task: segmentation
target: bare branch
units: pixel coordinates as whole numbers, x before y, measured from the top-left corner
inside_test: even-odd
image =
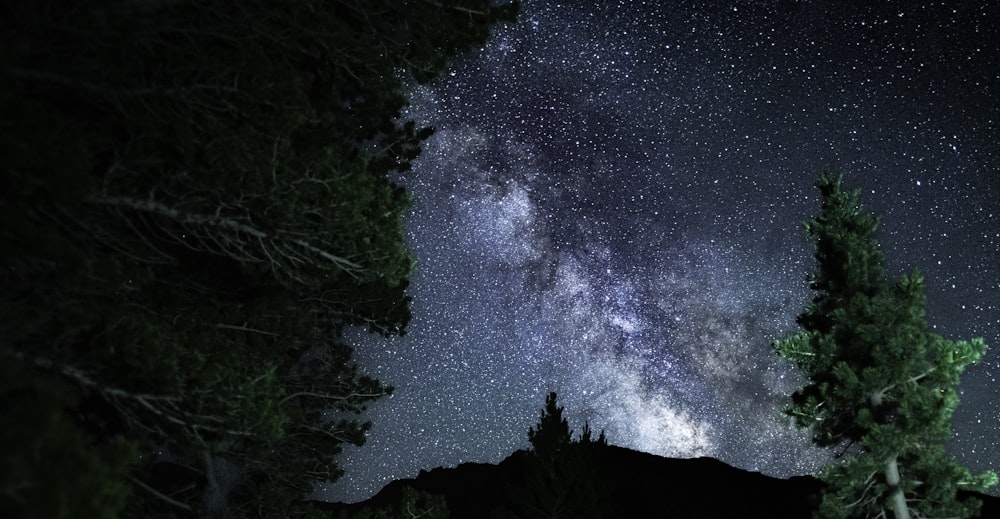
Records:
[[[241,215],[223,214],[222,209],[231,205],[222,203],[213,214],[184,211],[154,199],[152,195],[147,199],[122,196],[107,196],[91,198],[89,202],[120,210],[131,210],[158,220],[157,227],[169,238],[188,247],[230,257],[238,261],[249,263],[268,263],[276,277],[289,279],[299,284],[308,283],[303,269],[335,270],[356,278],[364,269],[360,264],[333,253],[302,238],[290,238],[294,233],[286,230],[266,231],[253,224],[245,209],[233,206]]]
[[[164,494],[151,487],[140,480],[130,475],[126,476],[130,481],[159,499],[173,506],[189,512],[193,511],[191,507]]]
[[[300,391],[286,396],[279,402],[282,404],[294,398],[303,397],[309,397],[327,400],[342,401],[364,399],[374,399],[388,395],[384,391],[376,393],[352,393],[345,395],[335,395],[323,393],[319,393],[308,391]]]
[[[248,327],[245,322],[243,325],[230,325],[222,323],[216,323],[215,328],[243,331],[252,333],[256,333],[269,336],[273,336],[277,337],[280,334],[275,333]]]
[[[436,1],[432,0],[420,0],[424,3],[441,9],[450,10],[470,15],[475,15],[484,16],[488,14],[488,13],[460,6],[448,6]]]

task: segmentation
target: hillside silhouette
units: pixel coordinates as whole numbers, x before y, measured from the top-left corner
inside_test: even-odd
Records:
[[[696,518],[729,518],[766,517],[777,519],[808,519],[818,500],[821,483],[809,475],[782,479],[738,469],[713,458],[676,459],[662,457],[621,447],[594,443],[587,448],[599,459],[594,481],[587,482],[600,488],[607,500],[604,515],[594,517],[637,518],[643,517]],[[366,508],[387,507],[400,501],[406,487],[445,498],[451,519],[505,517],[499,511],[509,508],[518,497],[515,492],[531,479],[532,466],[536,458],[532,452],[519,450],[497,464],[465,463],[453,468],[438,468],[422,472],[415,478],[393,481],[368,500],[353,504],[333,503],[320,506],[348,517]],[[984,502],[980,518],[1000,517],[1000,497],[974,494]],[[575,497],[570,488],[565,497],[569,500]],[[520,517],[544,517],[540,513]]]

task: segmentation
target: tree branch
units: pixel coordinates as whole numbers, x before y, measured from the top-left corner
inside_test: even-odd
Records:
[[[459,12],[464,14],[484,16],[488,14],[487,12],[480,11],[472,9],[459,6],[448,6],[436,1],[432,0],[420,0],[424,3],[441,9],[454,11]]]
[[[248,327],[245,322],[243,325],[230,325],[222,323],[216,323],[215,328],[234,330],[260,334],[264,335],[277,337],[279,334],[258,329]]]
[[[301,238],[288,238],[289,232],[267,232],[255,226],[248,216],[223,216],[221,206],[212,214],[185,212],[153,199],[142,199],[124,196],[103,196],[89,199],[90,203],[121,209],[126,209],[175,222],[180,228],[163,223],[157,224],[164,234],[179,243],[230,257],[238,261],[250,263],[269,263],[276,277],[284,277],[301,284],[307,283],[307,279],[303,277],[302,269],[334,269],[356,278],[364,268],[359,264],[325,250]]]
[[[193,510],[190,506],[174,499],[160,492],[144,483],[140,480],[128,474],[127,477],[130,481],[159,499],[173,506],[192,513]]]
[[[294,398],[301,397],[310,397],[328,400],[343,401],[355,399],[375,399],[386,395],[386,392],[372,393],[351,393],[347,395],[335,395],[305,391],[300,391],[286,396],[278,403],[283,404]]]

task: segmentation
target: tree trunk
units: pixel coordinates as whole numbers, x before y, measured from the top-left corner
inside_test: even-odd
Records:
[[[907,506],[904,493],[900,485],[900,478],[897,458],[894,456],[887,461],[885,470],[886,482],[891,490],[887,501],[892,505],[895,519],[912,519]]]
[[[892,505],[893,509],[894,519],[911,519],[904,493],[900,485],[900,478],[897,455],[894,455],[886,461],[885,472],[886,482],[889,487],[888,503]],[[872,408],[877,410],[883,404],[883,396],[888,387],[872,394],[870,397]]]

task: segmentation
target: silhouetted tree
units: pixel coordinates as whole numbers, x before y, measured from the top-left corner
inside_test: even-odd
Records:
[[[817,295],[797,320],[803,331],[773,344],[778,354],[793,361],[807,375],[809,382],[792,396],[793,403],[786,411],[800,426],[810,428],[817,445],[857,447],[855,455],[826,469],[820,478],[828,485],[816,517],[829,518],[865,517],[973,517],[980,504],[975,500],[958,501],[957,489],[983,491],[997,482],[992,472],[974,476],[946,455],[941,444],[951,437],[951,418],[959,400],[955,389],[964,367],[981,359],[986,347],[981,339],[954,342],[931,332],[925,317],[924,279],[916,270],[891,286],[885,279],[883,256],[876,241],[877,217],[861,212],[857,191],[843,191],[841,176],[826,172],[817,183],[823,199],[821,213],[804,226],[816,243],[816,265],[808,282]]]
[[[601,430],[597,439],[596,440],[592,438],[592,432],[588,422],[586,420],[579,438],[578,442],[585,445],[588,444],[607,445],[607,441],[604,430]]]
[[[532,446],[532,454],[526,457],[522,482],[506,487],[506,505],[494,511],[494,518],[558,518],[565,517],[588,518],[610,518],[615,516],[612,512],[610,498],[602,479],[603,455],[601,448],[608,445],[603,430],[597,440],[592,439],[589,423],[585,423],[580,437],[574,442],[567,420],[562,416],[563,408],[557,404],[557,394],[553,392],[548,395],[538,423],[529,429],[528,436]]]
[[[553,457],[572,441],[572,432],[569,428],[567,420],[562,416],[563,407],[557,405],[557,395],[554,391],[547,396],[544,408],[541,412],[539,421],[537,425],[529,428],[528,438],[536,455],[541,458],[546,459]]]

